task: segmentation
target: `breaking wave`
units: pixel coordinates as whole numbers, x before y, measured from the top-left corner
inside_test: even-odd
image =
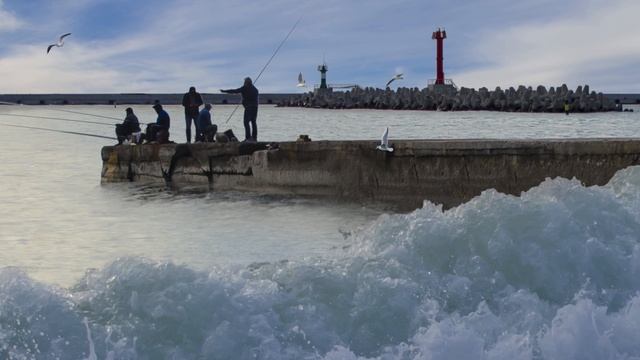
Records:
[[[219,267],[205,273],[169,263],[159,263],[137,258],[119,259],[102,270],[90,272],[71,289],[60,289],[35,282],[18,269],[0,269],[0,359],[465,359],[639,359],[640,353],[640,166],[619,172],[606,187],[583,187],[578,180],[550,179],[518,197],[488,191],[467,203],[447,211],[429,203],[407,215],[384,215],[348,239],[348,247],[333,257],[255,264],[248,267]]]

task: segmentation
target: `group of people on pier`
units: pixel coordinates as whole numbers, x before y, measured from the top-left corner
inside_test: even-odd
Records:
[[[212,104],[204,103],[201,94],[197,92],[195,87],[191,87],[188,92],[184,94],[182,101],[185,116],[186,138],[187,143],[191,142],[191,130],[192,122],[195,126],[194,142],[237,141],[231,130],[226,131],[222,134],[218,134],[218,126],[212,122]],[[171,118],[157,99],[153,107],[157,115],[156,122],[147,124],[145,134],[142,133],[139,120],[130,107],[126,108],[126,115],[122,124],[116,124],[116,134],[119,145],[127,142],[140,144],[144,142],[169,143],[169,131],[171,123]],[[235,89],[220,90],[224,93],[241,94],[244,111],[244,118],[245,142],[256,142],[258,134],[257,123],[259,92],[252,82],[251,78],[246,77],[242,87]]]

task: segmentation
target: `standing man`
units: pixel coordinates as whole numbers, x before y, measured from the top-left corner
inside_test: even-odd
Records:
[[[183,97],[182,104],[185,109],[185,115],[186,135],[187,143],[191,143],[191,122],[193,121],[196,128],[196,134],[198,133],[198,129],[197,120],[199,113],[199,107],[204,103],[201,96],[197,91],[196,93],[196,88],[192,86],[189,90],[189,92],[185,93]]]
[[[240,93],[242,96],[242,104],[245,110],[244,115],[245,141],[257,141],[258,132],[256,123],[258,108],[258,99],[259,93],[257,89],[253,84],[251,78],[248,77],[244,79],[244,85],[237,89],[220,90],[224,93]]]

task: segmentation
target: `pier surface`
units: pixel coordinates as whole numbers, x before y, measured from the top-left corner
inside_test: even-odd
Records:
[[[107,146],[102,149],[102,183],[131,182],[169,186],[177,189],[199,188],[211,191],[246,191],[272,195],[291,195],[321,197],[357,202],[390,204],[400,210],[410,210],[421,206],[425,199],[448,208],[464,203],[487,189],[495,189],[503,193],[517,195],[539,184],[547,178],[577,178],[586,186],[606,184],[617,171],[640,163],[640,139],[607,139],[488,140],[398,140],[393,142],[394,152],[389,153],[376,150],[377,141],[318,141],[303,143],[290,142],[280,143],[278,150],[264,150],[266,143],[251,144],[239,143],[218,144],[214,143],[122,146]]]

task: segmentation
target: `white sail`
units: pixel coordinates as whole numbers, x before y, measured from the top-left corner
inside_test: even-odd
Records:
[[[301,72],[300,72],[298,76],[298,83],[297,87],[306,87],[306,83]]]

